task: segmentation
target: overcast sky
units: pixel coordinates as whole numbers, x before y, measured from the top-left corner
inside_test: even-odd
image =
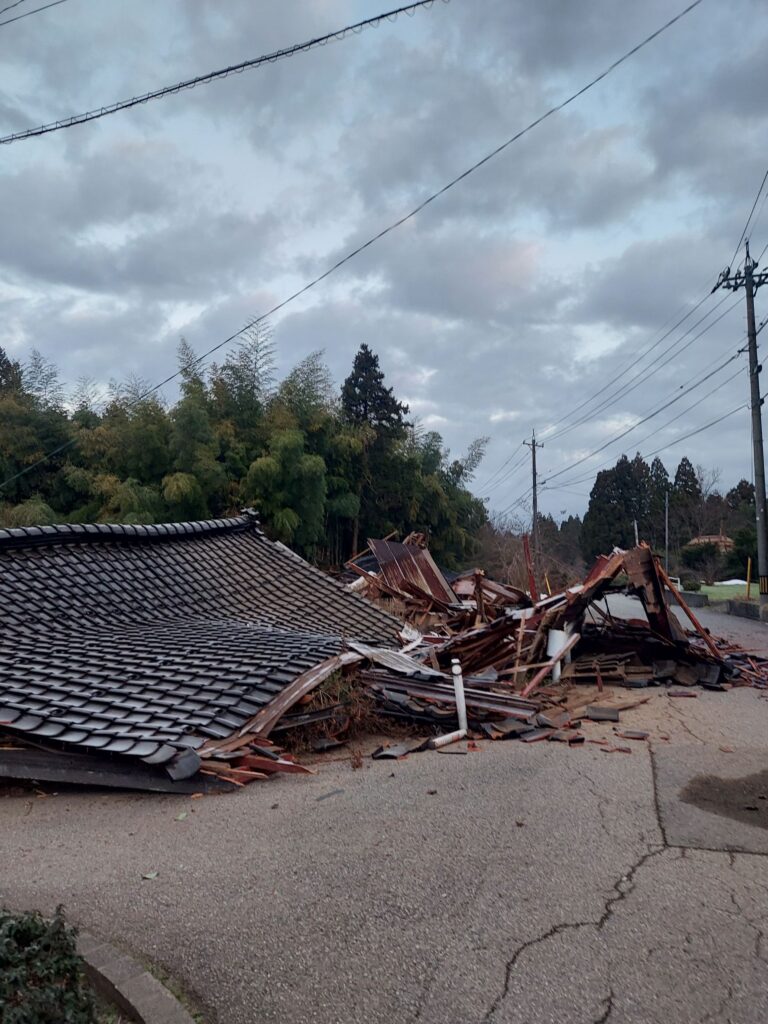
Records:
[[[310,52],[88,124],[0,148],[0,344],[18,359],[37,346],[71,383],[84,373],[102,381],[134,373],[154,383],[173,370],[180,335],[202,352],[290,293],[580,86],[678,11],[670,0],[451,0]],[[591,405],[567,416],[636,358],[705,295],[731,257],[768,161],[768,21],[765,0],[706,1],[580,100],[539,127],[273,320],[281,371],[320,347],[340,383],[362,341],[377,351],[388,380],[426,428],[439,430],[455,454],[480,434],[492,438],[475,488],[497,512],[516,504],[530,481],[521,441],[534,427],[545,442],[538,464],[545,481],[632,425],[735,352],[745,337],[744,299],[699,338],[691,340],[737,300],[721,290]],[[387,10],[386,0],[161,0],[72,0],[0,29],[0,131],[7,133],[89,109],[292,44]],[[743,356],[661,414],[545,487],[539,507],[554,514],[585,511],[592,473],[622,453],[651,452],[738,406],[748,395]],[[748,413],[744,409],[718,426],[660,454],[672,472],[682,454],[721,473],[721,487],[751,476]],[[756,255],[768,241],[768,210],[761,206],[751,242]],[[681,342],[652,377],[634,375],[678,338]],[[599,409],[618,386],[635,384],[629,394]],[[667,427],[662,425],[719,385],[717,391]],[[758,296],[758,320],[768,315],[768,288]],[[588,421],[556,438],[557,432],[588,415]],[[40,5],[31,0],[5,17]]]

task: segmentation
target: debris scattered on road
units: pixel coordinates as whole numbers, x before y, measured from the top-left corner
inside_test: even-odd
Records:
[[[361,735],[361,722],[398,742],[380,744],[372,759],[399,759],[420,750],[468,740],[458,754],[479,749],[477,740],[559,743],[568,747],[595,742],[607,752],[631,752],[588,733],[647,700],[654,687],[674,698],[696,698],[702,690],[725,691],[735,686],[768,687],[768,661],[704,629],[647,545],[599,557],[582,582],[539,598],[531,566],[530,593],[493,581],[479,568],[449,579],[434,562],[422,535],[368,541],[367,552],[347,564],[352,582],[345,588],[263,536],[251,512],[234,519],[176,526],[23,528],[0,531],[0,597],[12,627],[0,650],[0,777],[180,792],[196,797],[284,774],[313,773],[296,754],[324,755]],[[618,592],[639,598],[637,617],[621,618],[607,601]],[[237,583],[239,598],[211,604],[198,583],[210,577],[221,596]],[[58,597],[44,615],[28,594],[53,587]],[[84,578],[102,602],[76,612]],[[647,731],[615,729],[618,738],[647,740]],[[352,770],[363,767],[362,750],[354,748],[348,757]],[[167,615],[178,605],[190,609],[194,621]],[[35,623],[40,616],[49,637],[43,645]],[[671,608],[671,599],[688,624],[685,630]],[[646,693],[621,698],[615,688]],[[175,564],[171,580],[164,569],[168,558]],[[451,666],[464,677],[458,690]]]
[[[394,759],[399,760],[405,758],[414,749],[404,744],[391,746],[385,745],[380,746],[372,753],[371,757],[376,760],[383,759]]]
[[[317,797],[317,802],[319,802],[334,796],[343,794],[345,790],[341,788],[337,788],[328,792]]]

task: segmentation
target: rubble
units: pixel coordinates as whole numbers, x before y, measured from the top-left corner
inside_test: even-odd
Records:
[[[636,689],[665,686],[669,697],[696,697],[699,688],[726,690],[735,685],[768,686],[768,662],[705,631],[646,544],[633,549],[599,557],[583,582],[554,595],[536,598],[487,580],[481,570],[469,570],[451,584],[460,603],[445,603],[438,617],[435,596],[422,592],[420,605],[411,608],[412,622],[429,613],[431,622],[419,641],[410,643],[408,656],[375,653],[353,645],[370,663],[360,671],[360,679],[375,697],[383,714],[445,729],[457,723],[448,667],[457,658],[465,675],[465,692],[470,728],[476,736],[495,740],[517,738],[527,743],[549,740],[574,744],[583,740],[572,694],[582,685]],[[620,711],[648,699],[589,703],[579,712],[587,722],[620,722]],[[643,617],[621,618],[611,611],[607,598],[618,591],[639,598]],[[384,585],[377,582],[369,593],[375,602],[393,581],[390,573]],[[689,621],[690,628],[684,629],[670,607],[670,597]],[[646,740],[645,731],[621,730],[624,738]],[[613,745],[606,752],[631,752],[630,748]],[[626,587],[614,583],[621,573],[627,577]],[[370,577],[376,579],[375,567],[370,567]]]
[[[636,691],[662,687],[670,697],[694,697],[703,689],[724,691],[738,684],[768,688],[768,661],[705,631],[646,544],[598,558],[584,580],[559,593],[539,598],[532,569],[530,594],[490,579],[477,567],[448,580],[429,553],[423,536],[368,541],[368,550],[347,564],[351,580],[345,587],[262,535],[252,512],[232,519],[160,526],[64,526],[0,531],[0,611],[5,618],[0,643],[0,777],[191,793],[231,789],[281,773],[311,772],[284,748],[300,736],[318,756],[340,747],[349,735],[355,701],[375,710],[379,722],[420,731],[423,741],[379,745],[375,758],[401,758],[428,747],[439,749],[460,739],[560,743],[568,747],[595,741],[608,753],[632,750],[587,733],[601,723],[621,723],[621,712],[646,701],[648,696],[617,697],[614,688]],[[608,599],[618,591],[639,598],[637,617],[619,617]],[[616,725],[614,738],[645,741],[649,733]],[[670,608],[670,596],[688,621],[686,630]]]

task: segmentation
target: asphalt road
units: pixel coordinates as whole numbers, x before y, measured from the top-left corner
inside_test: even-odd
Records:
[[[526,1022],[645,1024],[762,1024],[768,1017],[768,840],[763,810],[744,813],[744,800],[762,804],[759,782],[740,793],[738,780],[768,769],[768,700],[751,688],[678,700],[654,691],[651,702],[622,715],[623,724],[651,730],[652,743],[632,743],[632,754],[605,754],[597,744],[568,749],[558,744],[486,743],[466,757],[427,752],[397,763],[366,760],[357,772],[346,762],[327,763],[315,777],[285,778],[251,786],[236,795],[200,799],[107,793],[0,797],[0,901],[49,910],[61,901],[83,926],[170,970],[197,999],[210,1021],[220,1024],[346,1024]],[[718,633],[738,629],[742,642],[766,645],[766,626],[707,614],[707,625]],[[702,774],[724,780],[711,808],[681,799],[683,791],[697,793]],[[610,735],[610,724],[592,724],[589,736]]]

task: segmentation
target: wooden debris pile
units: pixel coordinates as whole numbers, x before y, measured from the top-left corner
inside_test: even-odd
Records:
[[[457,575],[451,584],[430,555],[423,533],[412,533],[400,544],[389,537],[382,540],[369,539],[367,548],[345,565],[352,578],[349,587],[386,611],[394,613],[416,628],[447,637],[482,623],[488,623],[505,614],[510,606],[529,607],[532,603],[530,597],[519,589],[490,580],[481,569],[473,569]]]
[[[580,685],[595,686],[598,694],[606,687],[637,689],[658,686],[725,690],[735,685],[768,686],[768,661],[705,631],[646,544],[627,551],[618,550],[599,558],[583,582],[559,594],[537,599],[494,583],[474,569],[453,581],[452,588],[461,606],[446,606],[439,621],[410,644],[408,665],[367,654],[369,663],[360,676],[385,715],[444,728],[453,727],[457,717],[449,670],[456,658],[465,676],[467,714],[474,733],[495,738],[519,736],[528,742],[551,737],[568,743],[579,742],[571,728],[578,717],[569,696]],[[638,598],[637,617],[623,618],[611,610],[610,596],[619,592]],[[433,622],[440,608],[424,587],[422,613],[429,612]],[[670,608],[669,596],[674,597],[691,628],[684,629]],[[393,586],[391,569],[378,587]],[[615,582],[621,573],[627,578],[623,586]],[[424,548],[417,548],[419,561],[425,558]]]

